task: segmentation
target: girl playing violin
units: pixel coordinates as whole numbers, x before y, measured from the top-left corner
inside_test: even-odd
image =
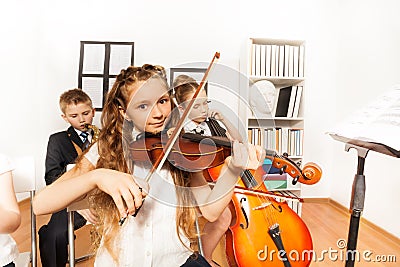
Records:
[[[189,115],[189,119],[185,124],[184,128],[185,132],[189,132],[203,135],[204,136],[219,136],[228,137],[232,140],[241,140],[240,134],[234,126],[219,112],[214,110],[210,110],[208,105],[210,101],[209,101],[205,90],[201,89],[197,98]],[[212,266],[218,266],[218,264],[212,260],[212,255],[220,240],[224,235],[231,223],[232,215],[229,208],[225,208],[224,210],[215,222],[208,222],[204,225],[203,234],[201,237],[203,248],[203,255]],[[179,109],[183,112],[199,86],[195,79],[186,75],[178,75],[173,82],[174,96]]]
[[[121,71],[107,97],[101,118],[102,128],[98,141],[81,157],[76,167],[36,195],[34,209],[36,214],[43,214],[59,210],[90,192],[90,205],[97,217],[96,232],[96,243],[97,249],[95,266],[210,266],[201,255],[192,252],[191,244],[196,242],[197,235],[194,227],[195,211],[197,207],[208,221],[215,221],[224,210],[232,198],[233,188],[237,181],[239,173],[246,169],[256,169],[264,154],[260,147],[234,142],[232,156],[226,159],[222,171],[214,188],[210,189],[201,172],[188,172],[168,164],[152,176],[147,185],[143,179],[148,174],[151,167],[150,162],[133,162],[129,160],[128,144],[135,140],[137,134],[150,133],[156,134],[162,132],[168,122],[173,106],[166,81],[164,68],[145,64],[141,67],[129,67]],[[119,226],[120,218],[126,218],[125,223]],[[94,165],[96,169],[88,172]]]

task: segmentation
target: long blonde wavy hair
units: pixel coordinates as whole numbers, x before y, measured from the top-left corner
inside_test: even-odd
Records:
[[[100,157],[95,168],[106,168],[128,173],[133,173],[133,164],[126,160],[129,156],[123,148],[133,140],[132,132],[134,128],[133,123],[125,119],[119,109],[127,110],[133,90],[137,89],[137,82],[145,81],[156,78],[164,80],[167,86],[165,71],[163,67],[146,64],[141,67],[137,67],[131,66],[126,69],[121,70],[112,88],[108,93],[103,109],[101,117],[102,128],[99,136],[98,145]],[[116,251],[114,243],[120,229],[118,223],[120,215],[112,198],[107,194],[97,189],[96,192],[89,197],[91,206],[99,217],[99,221],[93,234],[95,249],[99,248],[100,241],[118,264],[118,251]],[[193,199],[190,194],[190,190],[184,190],[181,195],[177,190],[177,196],[178,202],[176,216],[176,229],[178,236],[182,243],[181,232],[190,240],[192,244],[196,244],[197,238],[197,234],[194,227],[195,215],[196,217],[195,209],[188,203]],[[189,185],[190,173],[178,169],[172,166],[168,166],[176,185],[187,188]]]

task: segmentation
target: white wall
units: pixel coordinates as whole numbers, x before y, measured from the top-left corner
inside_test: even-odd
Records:
[[[375,98],[394,85],[400,83],[400,70],[399,66],[400,58],[400,25],[398,17],[399,2],[394,0],[370,1],[360,5],[358,1],[348,1],[342,5],[343,18],[340,22],[341,33],[338,39],[337,53],[338,59],[336,81],[336,101],[334,113],[336,121],[340,121],[356,110],[374,101]],[[397,191],[400,186],[400,160],[371,151],[367,155],[365,164],[366,194],[365,198],[364,217],[399,237],[400,230],[396,221],[400,218],[397,213],[400,196]],[[349,206],[350,198],[350,189],[357,169],[357,151],[344,152],[344,145],[333,141],[334,149],[331,156],[332,168],[331,172],[332,178],[331,197],[344,205]],[[382,135],[393,134],[382,131]]]
[[[65,129],[67,125],[60,117],[58,98],[63,91],[77,86],[79,47],[81,40],[135,41],[135,64],[152,63],[170,67],[189,62],[208,62],[216,50],[221,52],[220,63],[238,70],[241,48],[247,37],[258,37],[306,40],[306,111],[305,161],[314,161],[322,167],[324,173],[321,181],[316,185],[304,187],[304,197],[331,197],[348,207],[352,180],[355,172],[355,155],[343,151],[343,145],[331,139],[325,132],[352,111],[362,106],[364,101],[373,99],[376,91],[398,82],[396,64],[399,60],[399,23],[394,13],[400,6],[396,0],[379,1],[322,1],[314,0],[258,1],[254,0],[244,1],[184,1],[172,0],[136,1],[74,0],[62,3],[48,0],[31,1],[20,0],[8,2],[0,17],[2,42],[2,63],[0,69],[2,84],[0,150],[11,155],[33,154],[36,158],[38,185],[43,186],[44,160],[48,136],[53,132]],[[400,236],[395,217],[399,215],[387,214],[377,200],[388,199],[385,209],[397,210],[398,195],[393,190],[398,182],[392,168],[396,169],[396,160],[370,153],[366,163],[367,186],[365,217],[396,235]],[[376,178],[388,164],[390,168],[382,179]],[[232,100],[232,108],[236,109],[236,101]],[[383,183],[391,186],[381,188]],[[97,123],[101,114],[96,114]]]
[[[22,2],[14,2],[2,7],[0,18],[0,30],[1,42],[0,46],[1,60],[0,71],[1,83],[0,120],[1,124],[0,139],[0,151],[12,157],[24,154],[35,156],[38,167],[42,165],[43,159],[40,150],[43,145],[40,128],[41,114],[39,110],[41,104],[42,94],[38,86],[37,72],[39,60],[37,52],[40,46],[37,37],[38,31],[37,14],[31,11],[36,9],[34,4],[26,1],[22,9]],[[40,171],[36,172],[41,175]]]

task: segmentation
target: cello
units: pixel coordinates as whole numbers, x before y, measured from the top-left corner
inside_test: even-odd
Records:
[[[298,267],[309,266],[312,258],[312,252],[313,246],[311,236],[307,227],[298,215],[288,206],[287,202],[277,202],[274,197],[258,194],[251,194],[245,191],[235,192],[232,199],[233,207],[231,211],[234,216],[233,222],[226,234],[226,248],[227,258],[230,266],[271,266]],[[313,184],[319,181],[322,172],[318,165],[311,163],[307,163],[302,170],[285,155],[280,157],[273,151],[267,151],[266,157],[272,161],[272,165],[293,177],[293,184],[300,182],[306,184]],[[246,169],[241,176],[238,185],[247,189],[258,190],[264,192],[268,191],[263,181],[267,171],[259,167],[254,173]],[[220,127],[216,121],[210,120],[209,124],[220,137],[225,135],[220,131]],[[207,169],[210,177],[218,177],[220,172],[218,168]],[[214,143],[221,143],[217,138]],[[197,139],[191,135],[190,139]]]

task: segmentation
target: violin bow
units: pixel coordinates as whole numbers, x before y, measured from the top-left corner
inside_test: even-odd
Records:
[[[184,123],[192,109],[199,93],[204,87],[207,81],[208,76],[212,68],[213,68],[220,56],[220,52],[216,52],[205,73],[203,77],[201,82],[195,92],[187,107],[182,115],[169,139],[168,139],[163,151],[162,152],[153,165],[152,168],[144,180],[148,183],[152,176],[155,171],[160,171],[168,156],[181,131],[184,127]]]

